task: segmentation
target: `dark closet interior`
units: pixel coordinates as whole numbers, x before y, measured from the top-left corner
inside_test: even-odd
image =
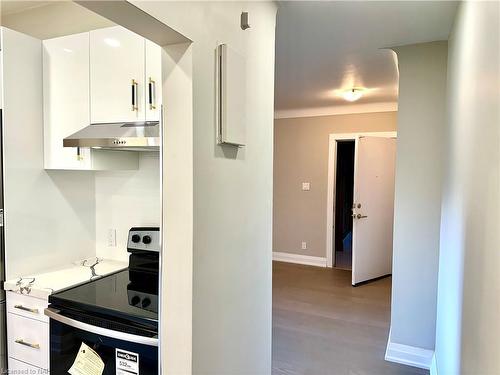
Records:
[[[352,269],[352,209],[353,201],[354,179],[355,140],[348,140],[346,141],[337,141],[336,167],[335,208],[335,224],[334,228],[335,260],[334,266],[338,268],[348,269]]]

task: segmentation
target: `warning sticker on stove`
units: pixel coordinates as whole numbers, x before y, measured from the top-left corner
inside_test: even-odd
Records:
[[[120,349],[116,349],[116,375],[139,375],[139,354],[131,352]]]
[[[69,374],[74,375],[102,375],[105,365],[99,355],[91,348],[82,342],[82,343],[74,362],[70,369],[68,371]]]

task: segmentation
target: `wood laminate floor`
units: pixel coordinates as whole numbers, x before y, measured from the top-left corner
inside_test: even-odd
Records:
[[[335,254],[335,262],[334,267],[338,269],[347,270],[351,270],[352,268],[352,251],[348,251],[344,250],[345,251],[336,251]]]
[[[273,375],[393,375],[428,374],[428,371],[387,362],[384,359],[390,320],[390,301],[391,279],[387,278],[353,288],[351,284],[351,272],[343,270],[305,266],[277,262],[273,262]]]

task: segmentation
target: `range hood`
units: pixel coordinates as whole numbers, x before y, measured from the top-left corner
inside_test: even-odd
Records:
[[[63,147],[87,147],[99,149],[119,150],[130,151],[158,151],[160,144],[160,126],[158,121],[149,121],[145,122],[98,123],[94,123],[63,139]]]

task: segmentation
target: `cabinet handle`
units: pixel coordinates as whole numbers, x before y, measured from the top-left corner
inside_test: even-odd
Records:
[[[132,109],[130,110],[134,111],[138,111],[138,83],[133,78],[132,81]]]
[[[40,345],[39,344],[35,344],[27,342],[26,342],[22,339],[16,339],[15,342],[21,345],[27,346],[31,348],[38,349],[40,349]]]
[[[149,99],[149,104],[150,110],[152,110],[156,109],[156,83],[150,76],[149,81],[148,87]]]
[[[77,147],[76,150],[76,158],[78,161],[82,161],[84,159],[82,153],[81,155],[81,151],[80,147]]]
[[[29,312],[36,314],[40,313],[39,312],[39,310],[35,308],[29,308],[22,305],[15,305],[14,308]]]

